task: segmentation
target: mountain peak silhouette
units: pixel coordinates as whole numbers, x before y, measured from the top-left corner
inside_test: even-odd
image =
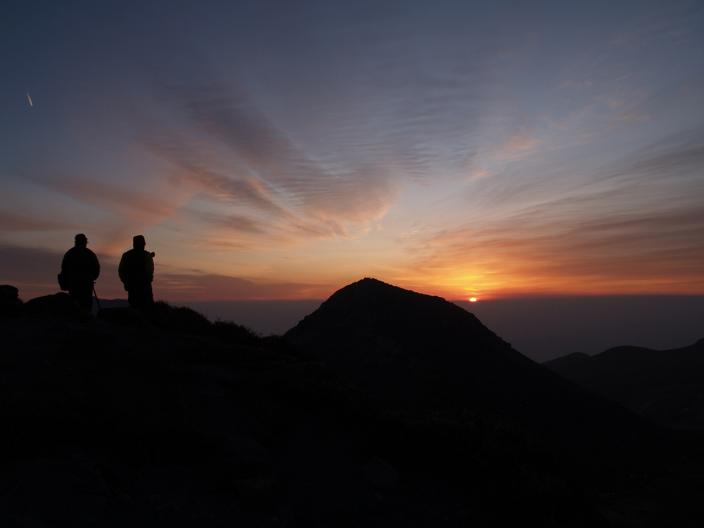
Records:
[[[449,361],[455,364],[471,362],[475,368],[477,361],[484,362],[528,361],[482,324],[473,314],[442,298],[408,290],[371,278],[365,278],[335,291],[315,312],[306,317],[286,334],[287,338],[301,347],[314,352],[332,363],[344,363],[349,368],[363,364],[394,364],[393,357],[403,363],[426,363],[426,367],[433,368]],[[330,351],[328,345],[332,341],[336,342],[335,351]]]
[[[425,298],[441,299],[440,297],[432,296],[423,294],[396,286],[371,277],[366,277],[341,288],[331,295],[327,302],[333,302],[355,298],[361,299],[371,295],[374,301],[383,301],[395,297],[400,299]]]
[[[641,421],[634,415],[582,390],[522,355],[484,325],[473,314],[444,299],[406,290],[369,277],[339,289],[315,311],[286,333],[285,339],[300,351],[322,362],[342,379],[366,394],[379,407],[397,411],[426,409],[451,413],[469,412],[479,415],[499,415],[530,430],[562,435],[567,433],[574,444],[593,441],[598,437],[605,441],[616,428],[626,433],[621,438],[643,430]]]
[[[380,307],[387,308],[391,306],[399,308],[403,305],[417,307],[419,303],[426,303],[427,308],[431,303],[446,302],[443,298],[418,293],[389,284],[374,278],[367,277],[343,287],[331,295],[323,304],[326,311],[343,308],[349,311],[358,309],[373,310]]]

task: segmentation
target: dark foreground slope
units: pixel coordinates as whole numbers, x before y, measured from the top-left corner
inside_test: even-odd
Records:
[[[700,498],[693,452],[680,452],[651,464],[604,464],[605,468],[587,474],[559,457],[526,432],[489,415],[407,407],[400,413],[342,379],[323,363],[301,357],[279,339],[260,339],[234,324],[211,324],[193,311],[160,305],[149,315],[119,309],[107,310],[96,320],[71,312],[64,296],[35,301],[0,318],[0,424],[0,526],[306,526],[499,526],[536,523],[542,526],[636,526],[698,526]]]
[[[544,363],[547,368],[568,379],[620,403],[654,422],[671,427],[704,429],[704,338],[689,346],[670,350],[652,350],[647,348],[628,346],[616,347],[594,356],[583,354],[573,354]]]
[[[535,447],[518,443],[509,433],[488,430],[483,441],[462,424],[425,416],[389,416],[370,406],[365,396],[347,386],[314,362],[296,357],[278,340],[258,339],[236,325],[212,325],[193,311],[160,305],[148,316],[125,309],[106,310],[97,321],[74,312],[63,294],[33,301],[10,317],[0,318],[3,347],[0,362],[0,526],[305,526],[464,526],[477,523],[494,527],[523,518],[570,526],[599,525],[603,516],[584,488]]]

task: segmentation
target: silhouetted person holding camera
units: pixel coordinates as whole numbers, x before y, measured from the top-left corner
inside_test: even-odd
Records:
[[[68,290],[69,294],[80,307],[89,312],[92,310],[94,283],[100,275],[100,265],[97,257],[87,246],[88,241],[86,235],[81,233],[75,236],[75,245],[65,253],[62,262],[59,283],[62,290]]]
[[[144,236],[138,235],[133,237],[133,248],[123,254],[119,265],[119,276],[128,294],[128,301],[131,307],[136,308],[150,307],[153,303],[152,283],[154,271],[153,252],[145,251],[146,242]]]

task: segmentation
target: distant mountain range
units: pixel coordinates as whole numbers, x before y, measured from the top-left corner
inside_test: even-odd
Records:
[[[704,429],[704,338],[689,346],[663,351],[631,346],[615,347],[593,356],[582,354],[572,354],[544,363],[546,367],[565,378],[621,404],[654,422],[671,427]]]

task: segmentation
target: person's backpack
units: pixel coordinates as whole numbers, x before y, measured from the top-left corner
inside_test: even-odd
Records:
[[[68,281],[66,275],[62,272],[60,272],[57,276],[58,283],[60,287],[61,291],[68,291],[69,289]]]

